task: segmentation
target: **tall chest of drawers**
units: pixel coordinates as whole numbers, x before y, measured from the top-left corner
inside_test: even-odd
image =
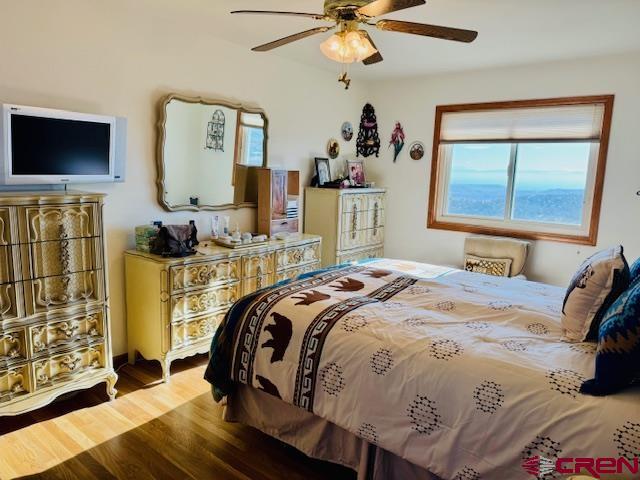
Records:
[[[265,244],[236,249],[208,245],[204,241],[198,248],[198,254],[190,257],[174,259],[136,251],[129,251],[125,253],[127,318],[129,354],[129,362],[134,363],[138,353],[147,359],[157,360],[161,363],[165,382],[170,378],[170,366],[174,360],[209,351],[211,340],[218,326],[231,305],[243,296],[278,282],[320,268],[321,237],[310,235],[296,235],[285,241],[271,241]]]
[[[112,363],[110,329],[106,285],[103,225],[102,219],[103,195],[86,193],[41,192],[37,193],[0,193],[0,416],[19,414],[45,405],[64,393],[87,388],[106,381],[108,396],[113,399],[116,393],[114,386],[117,379]]]
[[[382,257],[384,253],[384,237],[386,190],[382,188],[352,189],[332,189],[307,187],[305,191],[304,233],[321,235],[323,239],[322,265],[326,266],[365,259]]]

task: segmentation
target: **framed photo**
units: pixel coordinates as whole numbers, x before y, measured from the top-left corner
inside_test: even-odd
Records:
[[[351,185],[358,186],[364,186],[366,182],[364,167],[363,162],[359,160],[347,160],[347,167],[349,178]]]
[[[325,158],[315,158],[315,163],[316,171],[318,179],[318,185],[322,186],[326,183],[331,182],[331,178],[330,167],[329,159]]]

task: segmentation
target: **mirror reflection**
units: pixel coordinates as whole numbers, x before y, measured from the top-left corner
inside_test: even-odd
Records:
[[[161,204],[168,210],[212,210],[237,207],[255,206],[257,173],[254,168],[266,166],[267,119],[264,112],[225,102],[171,95],[163,103],[158,165],[159,171],[159,196]]]

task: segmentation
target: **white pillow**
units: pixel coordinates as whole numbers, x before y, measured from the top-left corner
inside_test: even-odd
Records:
[[[605,311],[629,286],[629,268],[623,253],[623,246],[617,246],[597,253],[587,259],[580,267],[572,279],[567,291],[564,302],[561,321],[565,336],[571,341],[580,342],[587,340],[596,340],[599,325]]]

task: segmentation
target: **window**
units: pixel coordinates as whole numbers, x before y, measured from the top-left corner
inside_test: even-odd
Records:
[[[238,118],[238,154],[236,162],[243,165],[250,166],[262,167],[264,163],[265,121],[261,114],[251,114],[242,112]]]
[[[241,163],[245,165],[261,167],[263,166],[263,155],[264,133],[263,128],[252,127],[248,126],[244,126],[241,128],[242,134],[242,144],[244,147],[242,153],[242,159]]]
[[[547,239],[594,245],[597,239],[597,230],[613,101],[613,96],[601,96],[437,107],[429,209],[428,227],[536,239]]]

